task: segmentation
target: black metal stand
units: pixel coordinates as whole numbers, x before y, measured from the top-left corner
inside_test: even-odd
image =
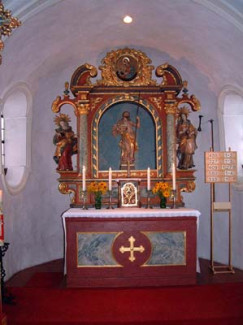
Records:
[[[2,246],[0,246],[0,263],[1,281],[1,288],[2,300],[3,304],[11,304],[13,305],[17,302],[13,301],[15,300],[15,297],[9,293],[7,291],[7,287],[6,289],[4,279],[6,275],[6,274],[5,270],[3,266],[3,257],[4,257],[7,250],[8,250],[9,244],[10,243],[4,243],[4,245]]]

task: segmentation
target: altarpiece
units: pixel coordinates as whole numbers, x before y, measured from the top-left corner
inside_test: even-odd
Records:
[[[52,111],[57,114],[55,120],[57,127],[54,142],[57,148],[54,157],[58,165],[57,171],[60,175],[59,182],[59,191],[64,194],[69,194],[71,198],[71,207],[78,207],[82,206],[82,183],[83,165],[85,169],[87,183],[94,181],[108,181],[108,169],[112,167],[112,203],[119,205],[117,179],[139,179],[141,204],[145,203],[146,194],[147,168],[151,169],[151,186],[161,180],[172,184],[172,167],[173,163],[178,167],[176,171],[177,206],[184,206],[182,192],[192,192],[195,188],[194,164],[192,158],[196,147],[195,140],[195,129],[188,119],[189,113],[200,110],[200,103],[196,97],[188,94],[187,82],[183,81],[177,69],[168,63],[162,64],[155,69],[156,79],[153,79],[154,68],[146,54],[138,50],[126,48],[108,52],[99,68],[101,72],[101,79],[97,78],[98,73],[96,67],[86,63],[77,68],[71,78],[70,84],[66,82],[63,97],[57,96],[52,105]],[[92,194],[87,196],[87,204],[92,204],[93,200]],[[127,120],[125,127],[129,132],[122,134],[124,126],[123,119]],[[72,108],[73,120],[66,107]],[[156,203],[157,197],[152,197],[152,201]],[[194,131],[194,136],[188,134]],[[184,152],[192,153],[186,156]]]

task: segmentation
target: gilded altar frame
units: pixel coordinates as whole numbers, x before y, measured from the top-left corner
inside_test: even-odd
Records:
[[[99,133],[100,121],[107,112],[111,112],[119,104],[127,104],[136,105],[149,114],[154,126],[155,148],[155,168],[151,168],[151,186],[159,181],[172,182],[172,164],[177,165],[176,150],[177,146],[176,135],[176,124],[181,105],[188,105],[192,112],[200,110],[200,104],[195,95],[188,96],[187,81],[183,81],[176,68],[167,63],[162,64],[154,70],[149,57],[140,50],[125,48],[109,52],[101,62],[99,69],[101,73],[101,78],[96,78],[98,74],[97,68],[89,64],[83,64],[74,71],[70,82],[65,82],[64,96],[57,96],[52,105],[52,111],[57,114],[64,111],[67,104],[72,105],[76,120],[78,145],[76,157],[77,161],[75,170],[57,170],[60,176],[58,180],[59,184],[59,191],[63,194],[69,194],[71,206],[77,207],[82,205],[82,167],[86,165],[86,173],[87,183],[96,180],[108,181],[108,169],[99,169]],[[136,168],[130,171],[116,169],[112,171],[113,189],[112,202],[118,205],[118,192],[116,179],[141,178],[141,203],[146,202],[147,170],[144,165],[144,168]],[[179,207],[184,205],[181,192],[192,192],[195,188],[195,169],[181,170],[177,169],[176,173],[177,183],[177,194],[176,203]],[[122,68],[122,63],[130,63],[129,73],[125,74]],[[92,204],[92,195],[87,195],[87,204]],[[156,196],[150,199],[156,204]],[[156,79],[152,79],[154,72]],[[94,82],[90,81],[93,77]]]

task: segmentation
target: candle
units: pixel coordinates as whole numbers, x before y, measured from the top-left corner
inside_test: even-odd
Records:
[[[150,173],[150,169],[148,166],[147,173],[147,190],[149,191],[151,187],[151,182]]]
[[[85,191],[86,191],[86,170],[85,166],[83,166],[82,175],[82,190]]]
[[[2,204],[2,190],[0,190],[0,204]]]
[[[112,170],[110,166],[109,171],[109,191],[112,191]]]
[[[172,181],[173,185],[172,183],[172,189],[175,190],[176,190],[176,174],[175,165],[173,161],[172,166]]]

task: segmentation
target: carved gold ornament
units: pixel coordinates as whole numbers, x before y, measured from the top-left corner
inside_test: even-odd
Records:
[[[189,104],[191,107],[193,111],[197,111],[200,110],[201,107],[200,102],[196,97],[195,95],[191,95],[190,98],[189,98],[186,93],[186,95],[183,95],[182,100],[181,98],[178,102],[178,105],[185,104]]]
[[[60,193],[65,194],[73,194],[73,197],[71,199],[71,203],[75,203],[75,195],[76,191],[74,189],[70,189],[67,184],[63,183],[60,183],[58,187]]]
[[[78,105],[77,103],[78,113],[81,115],[87,115],[90,109],[90,107],[89,103],[83,104],[84,103],[79,103]]]
[[[159,111],[161,111],[162,103],[163,103],[163,99],[160,97],[150,97],[149,100],[155,104],[155,105]]]
[[[150,66],[151,61],[144,53],[138,50],[126,48],[115,51],[112,51],[108,53],[106,57],[102,60],[102,64],[99,68],[102,73],[102,80],[97,81],[97,85],[110,86],[122,86],[126,87],[135,85],[136,86],[147,86],[156,85],[156,81],[152,79],[152,71],[154,68],[151,64]]]
[[[2,36],[10,36],[12,32],[12,30],[20,26],[21,24],[21,22],[16,18],[11,16],[11,11],[7,10],[5,10],[3,5],[1,0],[0,3],[0,51],[2,51],[4,47],[4,44],[2,40]],[[0,65],[2,61],[2,56],[0,54]]]
[[[177,110],[177,106],[176,103],[166,103],[164,108],[167,115],[168,114],[176,114]]]
[[[167,63],[164,63],[156,68],[156,75],[157,77],[161,77],[163,78],[162,81],[161,86],[179,86],[181,89],[183,85],[182,83],[182,79],[179,73],[176,68]]]
[[[180,188],[180,192],[187,192],[189,193],[194,191],[196,187],[196,185],[194,181],[190,181],[185,184],[183,185],[186,185]]]
[[[102,97],[99,97],[95,98],[91,99],[90,103],[91,102],[90,106],[91,108],[91,112],[94,108],[95,110],[96,105],[102,101]]]

